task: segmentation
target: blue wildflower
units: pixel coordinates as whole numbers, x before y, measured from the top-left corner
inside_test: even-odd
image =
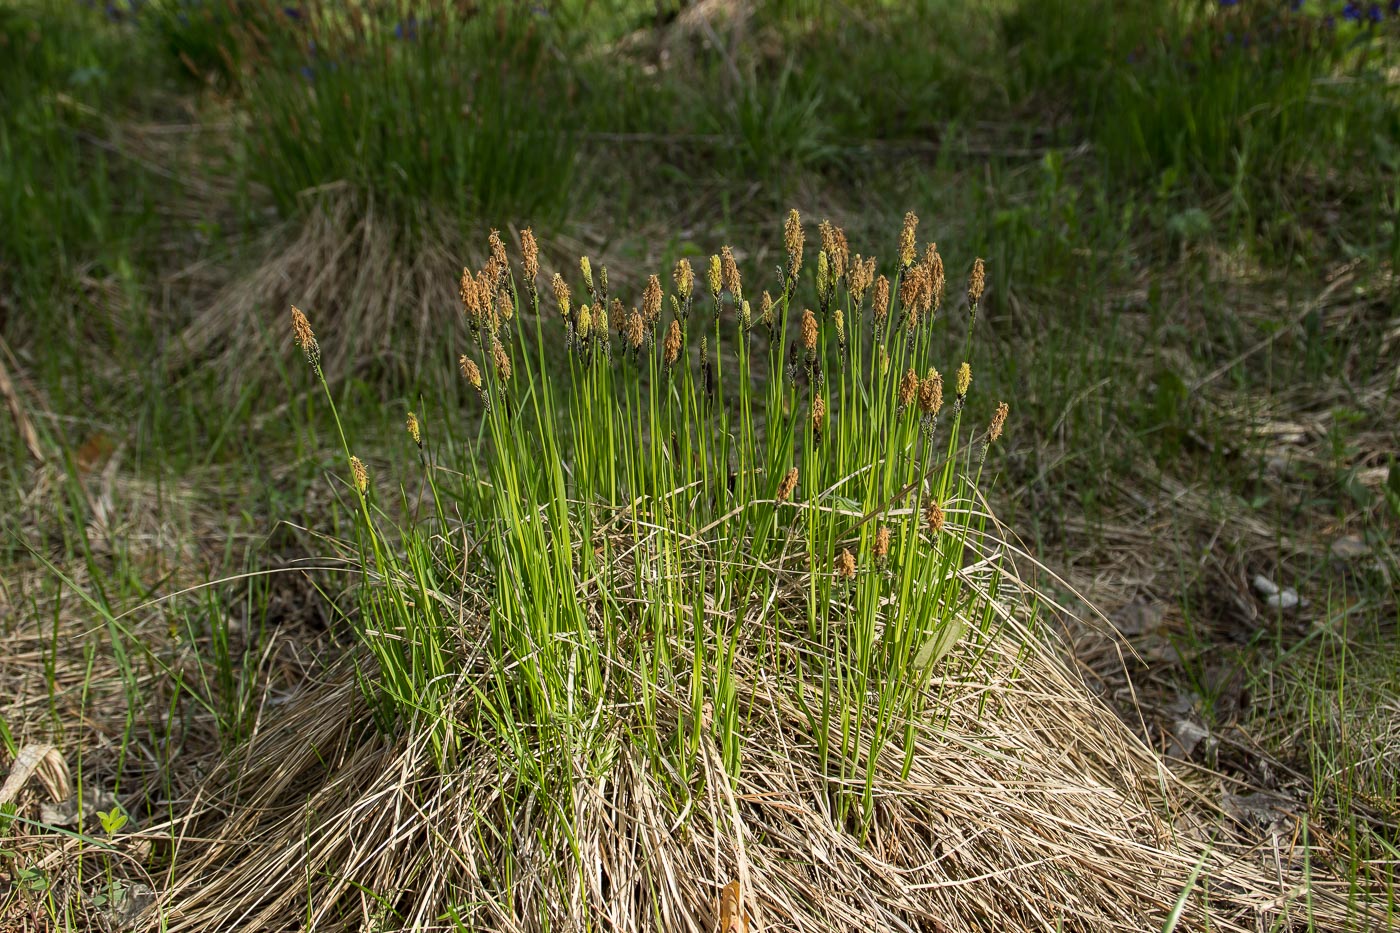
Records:
[[[314,82],[315,77],[315,73],[313,69],[310,65],[303,65],[300,70],[301,73],[308,83]]]
[[[299,8],[290,6],[283,6],[282,11],[286,17],[295,21],[299,21],[302,17],[302,12]]]
[[[1382,21],[1383,15],[1378,3],[1372,3],[1369,7],[1367,13],[1370,22],[1374,23],[1378,23]]]
[[[1359,4],[1352,2],[1348,2],[1345,6],[1342,13],[1343,19],[1351,21],[1360,21],[1362,13]]]

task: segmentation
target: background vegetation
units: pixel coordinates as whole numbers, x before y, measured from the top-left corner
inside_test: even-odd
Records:
[[[1395,903],[1400,843],[1400,650],[1396,650],[1400,338],[1395,267],[1400,260],[1400,10],[1392,3],[1045,0],[732,0],[553,0],[543,3],[4,0],[0,13],[0,385],[11,413],[0,436],[0,762],[41,739],[60,747],[84,778],[122,794],[140,787],[142,820],[155,823],[210,761],[256,731],[270,697],[289,690],[349,636],[336,624],[341,572],[319,535],[350,537],[339,431],[383,445],[359,451],[375,477],[403,476],[418,458],[401,429],[407,410],[472,425],[481,408],[457,367],[471,337],[456,292],[462,265],[482,265],[487,231],[534,227],[544,269],[576,279],[579,254],[605,264],[630,308],[650,273],[736,245],[752,296],[774,286],[787,209],[832,219],[891,267],[901,217],[915,209],[957,284],[980,256],[989,281],[968,349],[979,392],[1013,405],[990,504],[1056,576],[1037,582],[1058,603],[1081,669],[1145,736],[1224,802],[1242,835],[1291,814],[1308,866]],[[285,324],[290,303],[308,309],[322,338],[331,409],[308,378]],[[0,828],[0,876],[34,894],[53,882]],[[0,897],[0,923],[35,904]],[[1107,628],[1135,649],[1125,670]]]

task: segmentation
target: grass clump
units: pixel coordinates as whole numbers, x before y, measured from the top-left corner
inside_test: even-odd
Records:
[[[569,69],[553,61],[558,51],[527,7],[499,7],[499,17],[479,10],[462,17],[451,3],[399,3],[380,10],[311,7],[282,25],[282,45],[263,55],[268,65],[247,72],[245,96],[255,110],[245,139],[251,177],[270,191],[284,213],[299,212],[304,191],[326,185],[347,185],[400,217],[413,220],[423,204],[437,204],[457,219],[524,213],[558,220],[563,215],[573,181],[573,133],[578,127],[573,100],[578,88]]]
[[[388,720],[432,722],[443,763],[457,760],[462,730],[437,681],[454,674],[453,617],[438,617],[430,592],[461,589],[464,568],[483,588],[478,606],[492,676],[475,728],[509,744],[520,767],[544,790],[565,747],[612,756],[619,708],[656,772],[674,776],[678,796],[688,793],[703,735],[713,733],[729,773],[740,771],[744,716],[733,675],[736,654],[765,658],[776,678],[819,686],[807,723],[831,772],[831,805],[839,820],[868,825],[874,765],[888,742],[908,757],[930,671],[970,626],[989,632],[1000,565],[987,564],[985,593],[968,586],[961,575],[970,535],[980,538],[986,518],[972,493],[990,442],[962,438],[970,372],[964,363],[946,411],[937,370],[934,318],[943,301],[942,262],[931,243],[922,259],[893,267],[895,302],[873,315],[864,302],[876,261],[850,255],[843,232],[824,222],[817,266],[817,310],[797,310],[805,235],[795,212],[788,228],[788,262],[777,298],[765,294],[755,315],[732,249],[711,258],[702,286],[685,258],[674,269],[668,321],[656,276],[631,308],[609,289],[607,269],[582,260],[576,298],[561,279],[551,326],[568,330],[568,380],[551,379],[538,286],[530,277],[514,283],[502,242],[495,235],[485,268],[463,274],[460,293],[475,346],[460,359],[464,376],[480,396],[484,421],[449,483],[435,470],[424,475],[435,531],[410,530],[409,566],[395,557],[360,461],[350,456],[363,519],[362,557],[384,580],[417,579],[425,586],[409,604],[390,597],[396,588],[369,587],[361,608],[366,632],[414,628],[400,639],[367,638],[379,665],[378,697]],[[683,699],[680,720],[669,721],[657,712],[660,693]],[[320,373],[318,346],[299,315],[300,342]],[[920,372],[918,399],[902,398],[901,385]],[[434,555],[433,539],[454,543]]]
[[[212,779],[240,802],[179,855],[165,915],[173,929],[303,924],[309,927],[548,929],[604,923],[627,930],[713,923],[722,886],[757,923],[826,930],[838,914],[875,928],[937,915],[959,930],[989,918],[1130,926],[1144,916],[1205,918],[1213,908],[1191,891],[1206,865],[1240,908],[1267,913],[1263,879],[1173,842],[1152,803],[1164,804],[1151,755],[1053,659],[1028,628],[1036,615],[977,488],[991,448],[1007,425],[1005,403],[974,416],[969,337],[987,281],[979,260],[953,301],[938,248],[919,245],[910,213],[893,263],[853,254],[841,229],[823,222],[818,249],[793,211],[772,288],[746,286],[737,252],[727,247],[697,270],[688,260],[630,290],[584,256],[577,276],[540,287],[534,237],[524,234],[519,267],[494,233],[482,269],[463,271],[459,290],[471,340],[459,363],[477,414],[420,406],[404,422],[423,473],[394,496],[361,444],[342,431],[350,536],[329,543],[361,571],[353,608],[340,621],[358,646]],[[293,334],[329,398],[321,345],[307,316],[293,308]],[[1095,846],[1066,851],[1065,826],[1094,835]],[[547,354],[548,331],[564,331],[567,359]],[[1335,909],[1330,891],[1316,890],[1322,911]]]

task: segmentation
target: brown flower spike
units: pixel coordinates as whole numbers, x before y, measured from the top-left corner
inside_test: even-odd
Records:
[[[856,571],[855,559],[849,548],[843,548],[836,560],[836,573],[839,578],[845,580],[850,580],[854,578]]]
[[[796,489],[799,479],[798,467],[792,467],[784,477],[780,483],[775,496],[775,500],[779,504],[786,502]]]
[[[723,288],[730,294],[730,299],[736,307],[742,302],[742,286],[740,273],[731,247],[723,246],[721,252],[721,276]]]
[[[935,417],[941,408],[943,401],[943,386],[941,374],[931,368],[919,387],[919,407],[924,416]]]
[[[459,364],[462,374],[473,387],[479,390],[482,388],[482,378],[480,370],[475,362],[465,355],[462,355],[459,360]]]
[[[882,560],[886,559],[889,553],[891,535],[890,528],[884,525],[880,525],[877,530],[873,547],[873,554],[876,560]]]
[[[658,276],[653,274],[649,278],[642,297],[641,313],[645,322],[649,325],[654,325],[659,317],[662,304],[662,290]]]
[[[305,355],[308,362],[314,367],[319,367],[320,355],[319,345],[310,324],[305,314],[295,306],[291,306],[291,312],[294,340]]]
[[[985,265],[983,259],[977,258],[974,262],[969,278],[967,288],[967,296],[970,304],[975,306],[980,302],[985,290]]]
[[[761,296],[760,305],[760,319],[763,324],[771,330],[776,324],[775,309],[773,299],[769,292],[765,290]]]
[[[502,239],[498,230],[492,229],[489,235],[490,262],[502,275],[508,266],[506,251]]]
[[[815,354],[818,337],[818,327],[815,315],[810,309],[804,309],[801,325],[801,335],[803,346],[810,358]]]
[[[910,408],[920,390],[921,385],[919,377],[914,369],[910,367],[901,378],[897,392],[898,407],[900,411]]]
[[[936,535],[941,531],[945,523],[945,513],[938,501],[930,500],[925,508],[925,517],[930,533]]]
[[[538,245],[531,228],[527,227],[521,233],[522,258],[523,258],[522,266],[528,289],[533,293],[535,289],[535,284],[539,273],[538,254]]]
[[[938,251],[936,243],[928,246],[925,257],[924,264],[928,272],[930,291],[931,311],[937,311],[941,306],[946,287],[946,276],[943,260]]]
[[[368,477],[367,470],[363,462],[356,456],[352,455],[350,459],[350,466],[355,487],[362,496],[367,492],[368,484]]]
[[[784,227],[784,241],[788,259],[787,275],[789,280],[795,280],[802,263],[805,238],[799,212],[794,208],[789,214]]]
[[[668,368],[674,366],[678,359],[681,350],[682,340],[681,331],[678,320],[672,319],[663,346],[663,361]]]
[[[997,409],[989,426],[987,443],[995,443],[1002,434],[1009,412],[1009,405],[1004,401],[999,404]]]
[[[493,361],[498,378],[503,382],[509,381],[512,374],[511,362],[500,339],[493,339]]]
[[[890,281],[882,275],[875,280],[872,302],[874,319],[877,324],[883,324],[888,314],[890,299]]]

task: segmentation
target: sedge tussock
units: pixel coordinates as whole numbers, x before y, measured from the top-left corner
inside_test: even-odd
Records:
[[[1168,817],[1178,801],[1151,752],[1066,669],[1035,619],[1042,597],[1022,582],[980,485],[990,441],[974,459],[970,367],[956,369],[957,404],[942,419],[944,354],[931,325],[945,284],[936,246],[915,261],[912,213],[899,237],[901,327],[885,328],[889,284],[825,221],[815,271],[818,313],[792,301],[798,284],[759,299],[769,339],[753,339],[732,248],[710,257],[704,273],[713,308],[694,309],[695,272],[684,258],[675,263],[666,334],[656,347],[662,297],[656,275],[631,315],[585,256],[578,263],[588,298],[562,325],[575,353],[547,361],[528,328],[505,326],[506,265],[493,238],[484,272],[469,278],[478,307],[493,309],[461,367],[483,402],[451,473],[418,461],[434,507],[399,523],[371,504],[361,464],[354,540],[339,545],[362,569],[346,596],[352,654],[316,687],[292,699],[208,785],[207,799],[228,802],[193,825],[164,904],[167,929],[428,927],[450,916],[461,928],[499,931],[713,929],[722,888],[733,879],[755,929],[1117,930],[1161,928],[1199,863],[1211,881],[1211,898],[1187,897],[1181,917],[1190,925],[1243,930],[1289,905],[1270,877],[1177,835]],[[800,265],[800,217],[783,225],[790,267]],[[1313,891],[1311,910],[1337,906]]]

